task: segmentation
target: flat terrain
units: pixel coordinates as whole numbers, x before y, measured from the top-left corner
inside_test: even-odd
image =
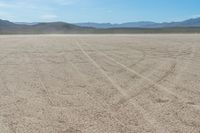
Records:
[[[200,35],[196,34],[187,34],[183,35],[179,34],[163,35],[156,34],[148,35],[139,35],[38,35],[0,36],[0,133],[200,133]]]

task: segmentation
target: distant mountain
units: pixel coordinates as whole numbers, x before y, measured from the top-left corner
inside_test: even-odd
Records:
[[[179,27],[200,27],[200,18],[192,18],[194,19],[189,19],[184,21],[178,22],[170,22],[158,23],[147,21],[135,22],[123,23],[119,24],[103,23],[76,23],[74,24],[80,26],[84,27],[88,27],[101,28],[162,28]]]
[[[166,27],[200,27],[200,18],[192,18],[194,19],[190,19],[180,22],[165,23],[163,23],[163,26]]]
[[[146,21],[142,21],[140,22],[130,22],[116,25],[116,27],[117,27],[121,26],[125,28],[134,27],[145,27],[143,28],[153,25],[157,24],[154,22]]]
[[[35,25],[39,23],[40,22],[29,22],[31,23],[27,22],[14,22],[15,24],[22,25]]]
[[[0,18],[0,27],[7,26],[15,26],[17,25],[11,22],[6,20],[1,20]]]
[[[85,32],[85,30],[89,30],[94,28],[88,28],[82,27],[67,23],[61,22],[42,23],[38,23],[33,25],[22,23],[24,24],[18,24],[14,23],[4,20],[0,20],[0,34],[46,34],[57,33],[61,34],[70,33],[74,33]]]
[[[45,31],[62,31],[69,30],[73,31],[74,30],[78,30],[85,29],[85,28],[71,24],[62,22],[53,22],[49,23],[39,23],[35,25],[29,26],[33,29],[35,29]]]
[[[148,21],[136,22],[132,22],[120,24],[102,23],[85,23],[71,24],[63,22],[38,23],[25,23],[23,22],[19,23],[15,23],[5,20],[1,20],[0,18],[0,34],[69,34],[89,34],[101,34],[110,33],[115,34],[122,33],[200,33],[200,18],[197,18],[193,19],[189,19],[181,22],[159,23],[152,22]]]
[[[114,26],[110,23],[73,23],[76,25],[83,27],[88,27],[101,28],[110,28]]]
[[[101,28],[132,28],[147,27],[155,24],[157,23],[145,21],[140,21],[142,22],[131,22],[119,24],[103,23],[76,23],[74,24],[80,26],[84,27],[88,27]]]

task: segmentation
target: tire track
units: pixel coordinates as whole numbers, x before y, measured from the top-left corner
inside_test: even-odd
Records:
[[[114,121],[115,121],[124,127],[128,129],[126,130],[130,130],[129,127],[122,122],[117,118],[115,117],[116,113],[112,110],[109,108],[108,107],[109,110],[106,109],[106,112],[112,116],[110,117],[114,119]],[[88,82],[85,77],[78,69],[74,64],[74,62],[73,64],[70,60],[66,59],[65,54],[64,57],[64,62],[66,65],[67,60],[71,66],[75,69],[75,72],[76,70],[85,83],[87,83]],[[86,93],[91,99],[92,100],[96,102],[97,103],[99,103],[88,91],[86,88]],[[101,103],[102,107],[106,108],[105,105],[104,106],[101,102],[100,105]],[[107,106],[111,106],[107,103],[106,104]],[[80,49],[79,51],[81,51]]]
[[[42,87],[42,89],[41,89],[44,95],[47,100],[48,103],[52,106],[53,106],[53,103],[50,97],[49,91],[48,90],[46,86],[42,80],[41,72],[40,71],[36,63],[33,61],[32,65],[35,72],[38,77],[38,80],[40,84]],[[30,53],[28,55],[30,60],[31,60]]]
[[[155,82],[157,84],[167,77],[171,74],[174,73],[176,67],[176,63],[177,63],[174,59],[174,63],[171,65],[170,70],[165,73],[161,78],[160,80],[159,78],[159,80]],[[177,119],[178,120],[179,120],[183,125],[188,126],[194,125],[191,127],[193,127],[197,128],[198,122],[194,121],[187,122],[187,124],[186,124],[182,121],[185,121],[181,119],[181,120],[176,116],[178,115],[176,112],[175,116]],[[181,96],[182,99],[180,99],[180,97],[177,98],[181,104],[182,105],[184,101],[181,100],[186,100],[185,101],[189,100]],[[198,105],[196,106],[197,105],[192,105],[193,110],[194,109],[197,109],[195,112],[198,110],[199,110],[199,106]],[[187,104],[183,104],[190,108],[192,106],[188,105],[189,103],[190,102],[185,103]],[[156,84],[152,84],[150,87],[154,87],[155,85]],[[131,99],[127,102],[131,102],[129,101],[133,99]],[[146,88],[147,90],[149,87]],[[197,113],[193,114],[194,115]],[[167,88],[166,86],[165,88]],[[161,89],[160,87],[159,89]],[[164,100],[163,102],[165,102]]]
[[[181,74],[188,69],[189,66],[191,62],[189,61],[185,63],[180,72],[181,73],[178,77],[177,75],[174,81],[174,84],[177,85],[181,77]],[[192,60],[194,58],[196,50],[196,47],[192,46],[191,50],[192,49],[191,55],[190,53],[189,59]]]
[[[140,91],[134,95],[130,95],[129,99],[127,99],[127,101],[131,100],[137,96],[142,93],[144,93],[144,91],[149,89],[150,88],[154,87],[154,84],[152,84],[148,85],[148,86],[141,89],[141,91]],[[166,73],[166,74],[161,77],[162,78],[155,82],[158,83],[166,77],[171,73],[173,72],[169,71],[167,72]],[[173,70],[175,67],[175,65],[172,65],[170,69],[171,70]],[[152,72],[147,76],[153,75],[154,74],[156,70]],[[164,65],[159,65],[162,66]],[[141,82],[142,82],[142,81],[141,80]]]
[[[142,54],[142,57],[138,59],[135,63],[132,64],[128,67],[133,67],[140,63],[141,62],[145,60],[146,56],[146,52],[139,49],[134,49],[134,51],[136,51]],[[122,49],[116,49],[118,50],[108,50],[105,52],[111,52],[113,51],[115,54],[114,54],[110,56],[114,56],[118,58],[122,56],[119,55],[115,55],[117,54],[115,53],[123,54],[126,54],[126,52],[125,52],[118,51]],[[100,50],[100,51],[104,52],[106,51],[105,50]],[[126,48],[126,50],[131,50],[128,48]],[[94,51],[96,50],[92,50],[90,51]],[[124,59],[123,56],[122,59]],[[119,72],[121,72],[120,69]],[[86,49],[85,51],[87,52]]]
[[[113,117],[115,121],[116,121],[124,127],[128,128],[124,123],[119,120],[120,119],[115,118],[115,112],[114,112],[110,109],[106,112],[112,116],[110,117]],[[70,60],[69,62],[73,68],[77,71],[80,76],[84,81],[85,82],[87,83],[88,82],[85,77],[78,69],[74,64],[74,62],[73,64]],[[94,101],[97,103],[100,103],[87,91],[89,90],[86,90],[86,94]],[[105,108],[106,108],[105,105],[104,106],[101,102],[100,104]],[[108,107],[110,105],[106,103]]]
[[[177,99],[181,100],[183,103],[189,103],[188,99],[187,99],[176,93],[170,90],[166,87],[155,82],[150,79],[149,78],[142,75],[132,69],[129,68],[123,64],[122,64],[119,62],[110,57],[104,53],[101,52],[96,50],[96,52],[100,53],[102,55],[106,58],[113,62],[114,62],[122,67],[128,71],[138,76],[152,84],[154,86],[159,88],[164,91],[173,96]],[[191,107],[193,107],[199,110],[200,110],[200,107],[197,105],[193,106]],[[164,78],[167,76],[162,77]]]
[[[171,74],[175,72],[176,65],[176,61],[165,74],[157,81],[155,81],[155,83],[159,83],[160,82]],[[138,63],[143,62],[141,61],[145,60],[146,55],[144,51],[140,50],[135,50],[137,51],[141,51],[139,52],[143,53],[143,59],[142,57],[139,61],[138,59]],[[147,74],[149,75],[145,77],[148,77],[154,74],[154,72],[158,71],[155,69],[154,71],[149,74]],[[146,87],[140,91],[145,90],[154,86],[155,85],[151,85],[148,87]],[[141,72],[140,74],[142,75],[142,73],[149,70],[150,69],[148,66],[148,68]],[[130,101],[133,97],[137,96],[137,94],[140,94],[140,92],[135,95],[130,97]],[[162,69],[161,65],[162,67],[164,63],[162,64],[158,67],[157,68],[161,67]],[[124,69],[117,71],[118,72],[122,72],[123,70]],[[179,52],[177,53],[180,53],[181,49],[182,48],[179,48]],[[134,63],[133,66],[137,65],[137,63]],[[128,66],[128,68],[132,67],[132,65],[130,66]],[[110,55],[109,57],[111,57]]]
[[[158,130],[159,133],[166,133],[168,132],[167,129],[164,128],[162,124],[162,127],[159,122],[157,122],[154,118],[153,119],[151,115],[150,117],[150,114],[144,110],[141,106],[134,102],[131,102],[132,105],[141,112],[141,113],[146,121],[150,123],[152,126],[153,127]],[[127,94],[116,82],[115,84],[115,80],[114,82],[103,69],[88,55],[80,45],[79,42],[76,43],[77,45],[85,56],[91,61],[93,65],[99,69],[100,72],[101,70],[101,72],[110,82],[122,95],[126,98],[130,97],[129,94]]]
[[[133,67],[144,61],[146,56],[145,52],[140,51],[141,52],[143,53],[141,58],[134,63],[129,66],[130,68]],[[122,72],[122,70],[117,71],[118,73],[121,73]],[[117,55],[113,55],[117,57]],[[139,50],[138,50],[139,51]]]

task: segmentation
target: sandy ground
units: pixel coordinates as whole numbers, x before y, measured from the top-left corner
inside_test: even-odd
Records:
[[[0,133],[200,133],[200,35],[160,35],[155,35],[70,35],[66,36],[62,35],[14,36],[0,36]]]

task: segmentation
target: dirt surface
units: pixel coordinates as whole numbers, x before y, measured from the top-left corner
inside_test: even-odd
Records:
[[[200,133],[200,35],[195,34],[179,35],[161,35],[157,34],[155,35],[59,35],[0,36],[0,133]]]

